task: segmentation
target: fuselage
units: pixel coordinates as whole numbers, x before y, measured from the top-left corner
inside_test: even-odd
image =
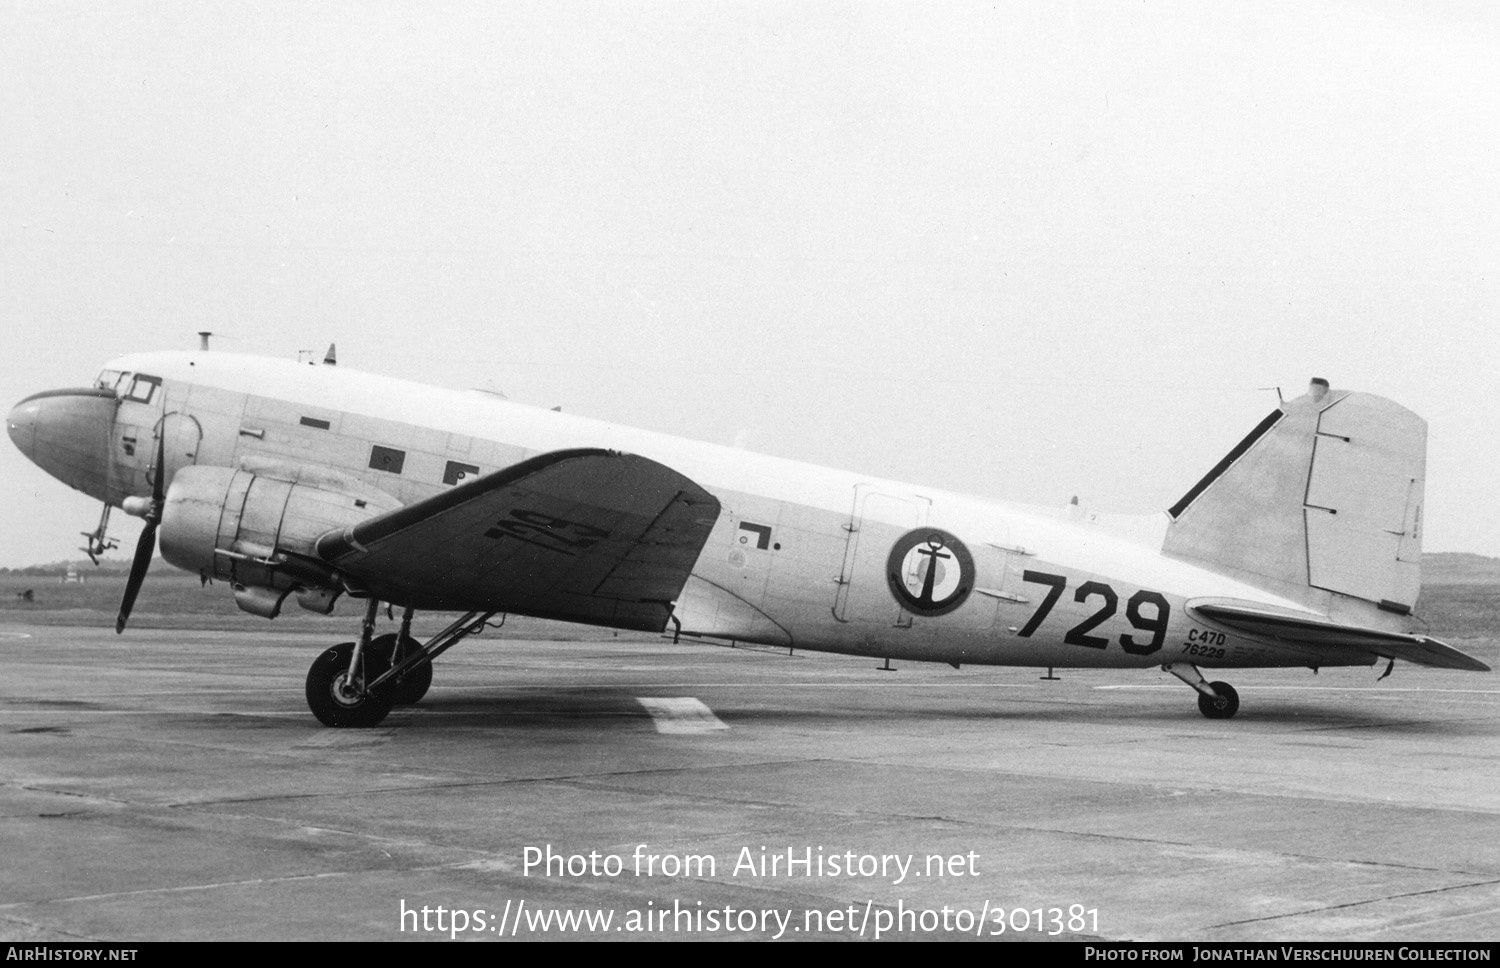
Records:
[[[714,494],[721,512],[676,604],[673,624],[685,633],[815,650],[929,661],[1009,665],[1146,667],[1171,662],[1232,666],[1369,664],[1368,654],[1323,649],[1315,656],[1289,645],[1216,626],[1189,613],[1192,599],[1228,599],[1302,611],[1305,606],[1159,552],[1164,520],[1140,519],[1130,536],[1085,516],[1016,505],[807,464],[516,404],[486,393],[443,389],[337,367],[220,353],[141,353],[110,361],[94,388],[38,394],[19,404],[9,417],[10,436],[34,462],[73,487],[114,506],[152,492],[152,475],[194,465],[249,468],[272,463],[338,472],[408,504],[538,455],[567,448],[602,448],[644,456],[672,468]],[[166,466],[153,467],[159,433]]]

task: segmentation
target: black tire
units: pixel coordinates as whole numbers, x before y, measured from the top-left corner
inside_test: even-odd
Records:
[[[1239,699],[1236,690],[1226,682],[1213,682],[1209,684],[1217,694],[1217,698],[1212,698],[1199,692],[1198,704],[1200,711],[1205,717],[1212,719],[1228,719],[1234,716],[1239,707]]]
[[[311,665],[306,682],[306,696],[309,707],[317,719],[326,726],[337,728],[367,728],[379,725],[390,711],[392,704],[392,691],[384,686],[357,699],[349,699],[341,690],[353,654],[354,642],[345,642],[326,650]],[[365,655],[365,675],[368,681],[388,669],[388,656],[375,649],[367,649]]]
[[[433,676],[433,668],[431,662],[423,662],[389,684],[395,706],[414,705],[422,699],[430,688]],[[384,668],[390,668],[410,654],[423,651],[420,643],[410,636],[403,637],[398,648],[396,633],[388,633],[372,640],[370,648],[387,659]]]

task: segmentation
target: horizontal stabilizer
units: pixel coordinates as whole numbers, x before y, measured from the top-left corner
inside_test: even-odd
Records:
[[[1311,647],[1323,646],[1360,649],[1384,658],[1397,658],[1417,664],[1442,668],[1484,672],[1491,670],[1488,665],[1440,641],[1424,636],[1341,625],[1313,615],[1263,606],[1216,600],[1193,600],[1188,602],[1188,610],[1200,617],[1246,633],[1270,637]]]

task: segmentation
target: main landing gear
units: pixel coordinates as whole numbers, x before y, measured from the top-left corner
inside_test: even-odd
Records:
[[[1199,692],[1198,705],[1201,713],[1206,717],[1212,719],[1228,719],[1234,716],[1239,707],[1239,698],[1236,690],[1226,682],[1207,682],[1195,666],[1187,663],[1170,663],[1162,666],[1162,669],[1178,677]]]
[[[358,641],[342,643],[323,652],[311,665],[306,682],[306,697],[311,711],[323,725],[338,728],[369,728],[382,722],[393,706],[415,704],[425,695],[432,681],[432,660],[463,639],[483,629],[494,612],[468,612],[424,645],[417,642],[409,633],[413,609],[404,610],[400,632],[374,636],[373,632],[380,602],[372,598],[368,602]]]

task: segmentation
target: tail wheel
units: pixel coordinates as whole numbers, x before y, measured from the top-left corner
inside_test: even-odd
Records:
[[[385,685],[374,691],[354,689],[349,680],[349,668],[355,643],[345,642],[326,650],[311,665],[306,682],[306,696],[309,707],[319,721],[326,726],[338,728],[366,728],[378,725],[386,716],[393,705],[392,690]],[[389,651],[368,647],[364,654],[364,679],[369,681],[389,668]]]
[[[419,664],[388,684],[391,689],[394,705],[400,706],[416,704],[424,697],[430,687],[433,676],[433,668],[430,661]],[[371,640],[370,651],[376,651],[387,660],[383,668],[390,668],[410,655],[422,652],[422,646],[411,636],[402,636],[399,641],[396,633],[388,633]]]
[[[1239,698],[1235,689],[1226,682],[1211,682],[1210,686],[1216,694],[1215,698],[1199,693],[1198,703],[1200,711],[1205,717],[1212,719],[1228,719],[1234,716],[1239,707]]]

